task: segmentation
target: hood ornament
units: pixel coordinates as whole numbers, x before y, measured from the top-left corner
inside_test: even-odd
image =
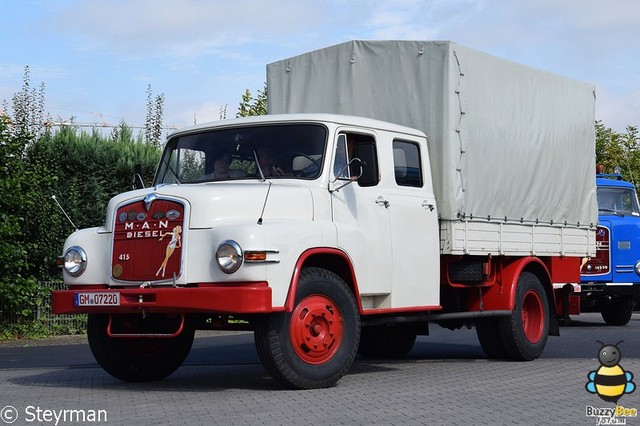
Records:
[[[144,203],[146,211],[149,211],[153,202],[158,199],[158,195],[154,193],[149,193],[151,194],[146,195],[144,199]]]

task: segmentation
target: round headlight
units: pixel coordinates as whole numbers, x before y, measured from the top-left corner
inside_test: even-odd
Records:
[[[216,259],[219,266],[222,271],[229,274],[236,272],[242,264],[243,260],[243,252],[237,242],[231,240],[227,240],[220,244],[216,252]]]
[[[636,262],[636,263],[634,267],[634,271],[635,269],[636,274],[640,275],[640,261]]]
[[[74,276],[79,276],[85,271],[87,263],[87,256],[85,252],[81,247],[77,246],[73,246],[68,248],[63,257],[64,263],[64,269],[69,275]]]

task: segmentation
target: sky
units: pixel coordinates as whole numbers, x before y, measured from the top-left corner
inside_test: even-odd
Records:
[[[29,69],[31,88],[44,84],[45,111],[53,120],[116,125],[123,120],[132,127],[145,125],[147,93],[150,84],[153,97],[164,94],[164,126],[178,127],[218,120],[225,105],[227,117],[234,117],[243,94],[248,88],[254,96],[265,85],[267,64],[306,52],[352,40],[448,40],[504,58],[596,85],[596,118],[620,133],[629,125],[640,126],[640,6],[637,0],[1,0],[0,7],[0,101],[11,111],[11,99],[22,87],[26,65]]]

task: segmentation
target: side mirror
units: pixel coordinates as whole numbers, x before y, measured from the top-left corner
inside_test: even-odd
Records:
[[[351,177],[350,180],[354,181],[358,181],[362,176],[364,172],[364,162],[359,158],[357,157],[350,160],[347,167],[350,169],[350,173]]]
[[[137,164],[134,166],[133,185],[133,189],[141,189],[145,188],[144,182],[142,177],[143,173],[142,167],[141,164]]]
[[[330,190],[330,192],[336,192],[348,185],[354,182],[357,182],[362,175],[363,168],[362,167],[362,161],[358,158],[353,158],[348,162],[343,171],[349,169],[353,167],[359,167],[359,173],[355,175],[351,175],[350,177],[338,177],[331,183],[334,183],[339,180],[346,182],[335,188]]]

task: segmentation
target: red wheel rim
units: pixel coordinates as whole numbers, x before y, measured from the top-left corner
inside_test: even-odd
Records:
[[[324,295],[312,295],[304,298],[296,307],[292,314],[290,326],[290,337],[293,348],[297,355],[304,361],[310,364],[321,364],[330,360],[338,349],[343,335],[343,319],[339,310],[333,301]]]
[[[528,340],[533,343],[537,343],[542,336],[544,327],[544,314],[543,305],[539,295],[534,290],[529,290],[525,295],[523,301],[521,313],[521,316],[524,333]]]

